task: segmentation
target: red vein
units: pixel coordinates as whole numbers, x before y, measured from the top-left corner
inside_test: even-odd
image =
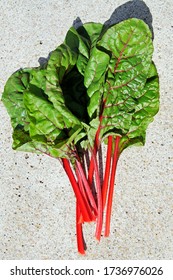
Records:
[[[114,71],[114,73],[117,68],[121,60],[123,54],[126,48],[127,47],[130,40],[134,32],[134,30],[132,30],[132,31],[129,35],[128,39],[127,40],[125,44],[124,42],[124,45],[120,53],[120,55],[117,60]],[[119,33],[118,34],[120,37]]]

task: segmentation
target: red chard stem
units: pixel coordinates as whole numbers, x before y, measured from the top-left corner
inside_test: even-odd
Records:
[[[109,178],[110,174],[111,166],[112,148],[112,138],[113,138],[112,136],[108,136],[108,144],[106,160],[105,171],[102,190],[103,205],[103,209],[104,209],[106,202],[108,187]]]
[[[119,146],[120,136],[116,136],[115,140],[114,141],[115,144],[113,157],[111,175],[110,180],[110,184],[108,197],[107,206],[106,217],[105,234],[106,237],[109,236],[110,232],[110,222],[111,216],[112,204],[113,196],[114,186],[116,170],[119,154]]]
[[[86,207],[86,204],[83,197],[81,193],[78,185],[72,170],[68,159],[64,158],[62,158],[63,166],[70,181],[75,194],[79,204],[84,220],[90,222],[88,221],[92,221],[91,220],[90,216]]]
[[[78,169],[76,165],[76,174],[78,181],[79,187],[82,195],[85,201],[87,210],[89,211],[87,212],[91,215],[90,216],[91,221],[95,221],[96,218],[92,212],[91,205],[89,199],[88,200],[87,196],[84,186],[81,176],[79,169]],[[83,221],[84,223],[84,218]]]
[[[93,159],[95,174],[96,183],[97,199],[98,213],[97,218],[96,229],[95,236],[98,241],[100,241],[102,228],[103,220],[103,214],[102,199],[101,186],[100,182],[99,169],[98,167],[96,155],[95,156],[93,152]]]
[[[79,171],[79,173],[83,182],[86,193],[88,197],[88,199],[92,207],[95,214],[97,214],[97,206],[92,193],[91,190],[90,186],[85,176],[85,174],[82,167],[80,162],[78,161],[76,161],[76,165]]]
[[[84,239],[83,234],[82,224],[80,220],[81,218],[81,214],[80,207],[78,203],[78,201],[76,201],[76,231],[77,241],[77,245],[78,251],[79,253],[84,255],[85,253],[85,243]]]

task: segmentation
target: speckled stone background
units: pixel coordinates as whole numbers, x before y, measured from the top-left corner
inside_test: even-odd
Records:
[[[88,249],[85,257],[79,255],[76,251],[75,222],[75,199],[71,188],[63,170],[58,161],[39,155],[16,152],[12,150],[11,127],[9,118],[1,101],[0,104],[0,259],[114,259],[173,259],[173,174],[172,170],[173,148],[173,39],[173,0],[151,0],[144,1],[102,0],[15,0],[0,0],[0,93],[2,93],[4,85],[8,77],[16,70],[21,67],[30,67],[39,65],[38,61],[39,57],[47,57],[48,53],[62,42],[67,31],[74,21],[77,25],[80,18],[83,23],[93,21],[104,23],[109,19],[114,22],[130,17],[139,17],[144,19],[153,26],[155,51],[154,60],[158,68],[160,79],[161,106],[155,120],[148,128],[146,143],[145,147],[135,147],[125,150],[120,158],[118,167],[112,217],[111,234],[109,238],[103,238],[99,245],[94,236],[94,226],[86,224],[84,228]]]

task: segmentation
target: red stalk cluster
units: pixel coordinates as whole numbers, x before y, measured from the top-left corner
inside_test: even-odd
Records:
[[[96,225],[95,236],[98,241],[100,241],[101,236],[104,224],[105,224],[104,236],[109,236],[110,232],[110,226],[112,205],[114,188],[116,169],[119,156],[119,146],[120,136],[108,136],[108,144],[103,183],[101,183],[98,162],[97,157],[97,153],[99,149],[101,144],[99,140],[99,129],[96,135],[94,148],[91,154],[90,162],[88,170],[88,174],[86,174],[84,165],[82,165],[79,158],[76,159],[75,168],[73,172],[69,159],[62,159],[63,166],[67,174],[75,194],[76,198],[76,229],[78,252],[85,255],[85,250],[86,248],[84,239],[82,226],[85,222],[89,222],[96,221]],[[95,189],[96,195],[94,194],[93,189],[93,181],[95,184]],[[105,210],[105,223],[103,220],[103,214]]]

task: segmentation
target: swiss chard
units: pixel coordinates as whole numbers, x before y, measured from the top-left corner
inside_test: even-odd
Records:
[[[100,240],[104,222],[102,213],[106,212],[105,225],[105,236],[109,236],[110,228],[111,212],[117,163],[121,153],[126,148],[132,145],[144,145],[145,141],[146,129],[159,109],[159,83],[157,71],[152,59],[153,50],[152,35],[148,26],[141,20],[132,18],[106,28],[101,23],[87,23],[77,29],[70,28],[63,43],[49,55],[48,63],[36,68],[27,68],[21,69],[11,75],[6,84],[2,96],[2,100],[10,116],[13,129],[13,148],[20,151],[42,153],[60,160],[69,179],[76,197],[76,227],[78,251],[84,255],[86,247],[84,240],[82,226],[84,222],[96,222],[96,228],[95,237]],[[107,146],[107,152],[103,181],[102,183],[98,159],[98,152],[102,144]]]

